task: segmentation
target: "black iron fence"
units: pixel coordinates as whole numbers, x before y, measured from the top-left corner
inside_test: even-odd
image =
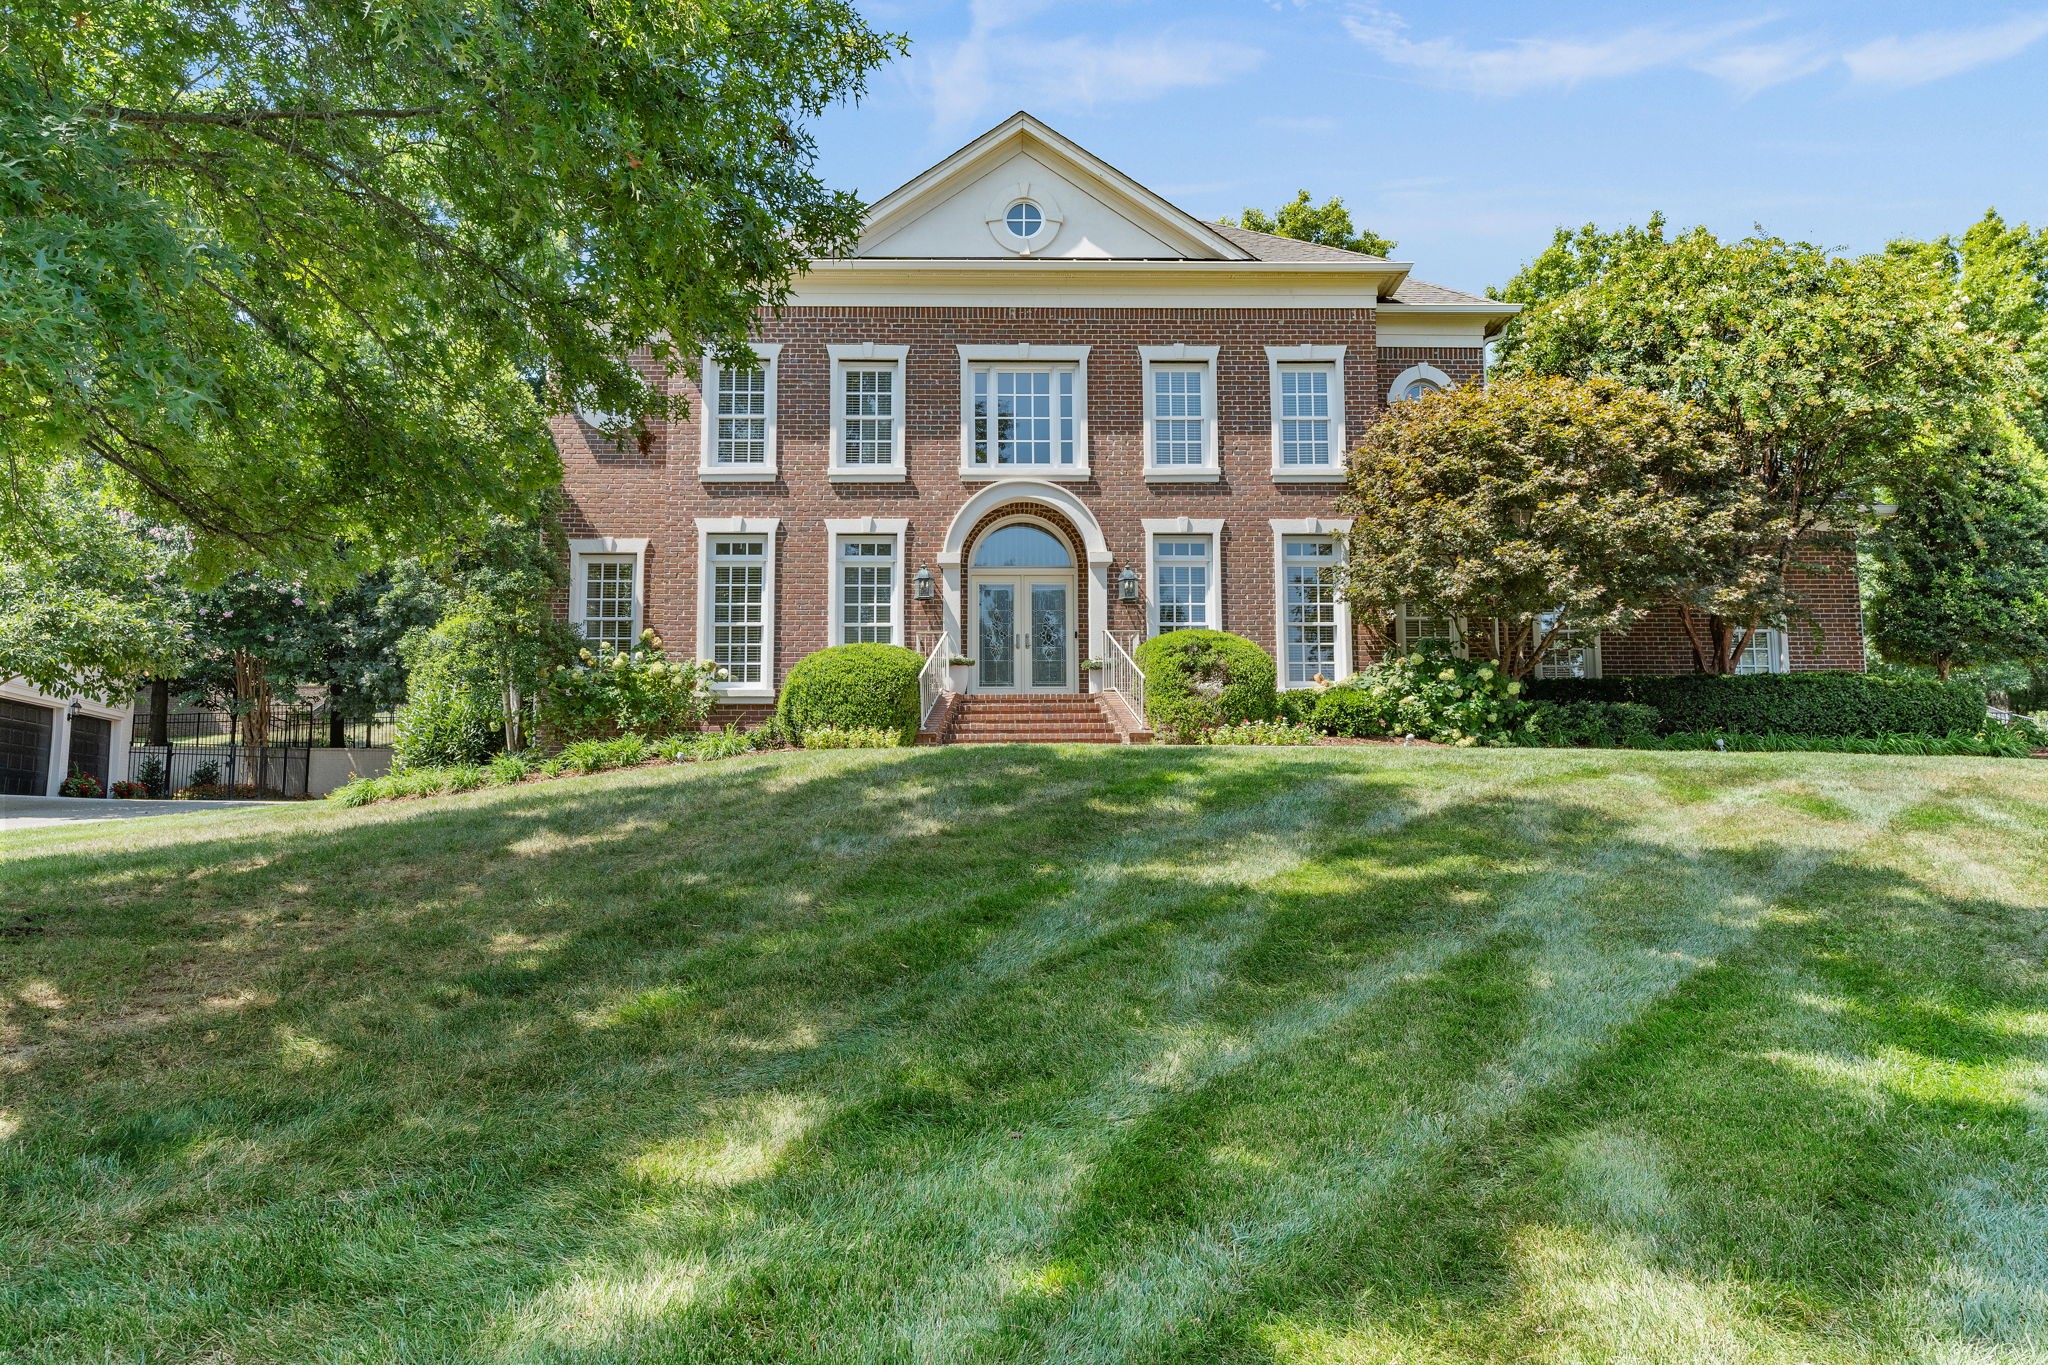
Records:
[[[375,747],[390,743],[391,721],[388,716],[354,719],[307,711],[274,711],[266,726],[226,711],[184,710],[161,716],[146,712],[138,715],[132,728],[128,770],[131,780],[142,783],[152,796],[165,797],[194,786],[252,790],[287,797],[306,796],[312,749]]]

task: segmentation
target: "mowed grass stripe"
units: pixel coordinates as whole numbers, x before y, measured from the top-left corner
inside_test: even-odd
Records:
[[[142,836],[83,856],[49,844],[0,870],[0,906],[85,881],[110,893],[5,967],[0,1106],[0,1197],[0,1269],[0,1354],[57,1360],[154,1349],[245,1358],[668,1359],[1479,1359],[1710,1351],[1851,1359],[1905,1350],[2031,1350],[2024,1207],[2031,1157],[2003,1127],[1955,1160],[1901,1162],[1944,1131],[1871,1095],[2023,1086],[2040,1008],[2018,968],[2038,905],[2042,785],[2020,765],[1769,757],[1019,750],[976,754],[798,755],[587,780],[349,817],[265,812],[270,835]],[[1828,1238],[1768,1201],[1746,1222],[1723,1171],[1775,1172],[1765,1133],[1815,1116],[1808,1053],[1855,1081],[1863,1140]],[[1812,1001],[1914,999],[1964,963],[1980,978],[1935,1012],[1966,1040],[2025,1038],[1996,1079],[1937,1055],[1958,1045],[1939,1030],[1880,1034]],[[1829,977],[1835,947],[1787,966],[1813,924],[1854,921],[1873,901],[1841,879],[1855,869],[1907,890],[1878,900],[1928,962],[1871,928],[1855,950],[1909,971],[1910,990],[1869,974]],[[1797,1283],[1820,1246],[1845,1267],[1827,1294]],[[1962,824],[1965,888],[1926,856]],[[1838,1029],[1821,1048],[1803,1010]],[[1725,1096],[1677,1084],[1712,1075]]]

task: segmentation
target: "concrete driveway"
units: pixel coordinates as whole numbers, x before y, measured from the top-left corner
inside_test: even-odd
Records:
[[[226,800],[198,801],[86,799],[12,796],[0,796],[0,832],[44,826],[151,817],[159,815],[200,813],[206,811],[266,804],[259,802]]]

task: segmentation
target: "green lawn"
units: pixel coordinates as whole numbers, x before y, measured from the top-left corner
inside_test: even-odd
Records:
[[[2048,763],[1779,755],[1010,747],[757,756],[348,811],[293,806],[0,837],[0,1361],[823,1361],[2018,1360],[2048,1352]]]

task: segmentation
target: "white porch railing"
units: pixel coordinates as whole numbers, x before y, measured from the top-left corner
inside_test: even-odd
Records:
[[[1105,632],[1106,647],[1103,653],[1104,673],[1103,683],[1105,690],[1117,692],[1125,701],[1139,722],[1145,721],[1145,674],[1136,664],[1132,656],[1113,634]]]
[[[942,631],[929,652],[919,676],[920,700],[920,723],[929,717],[941,696],[949,690],[950,674],[950,662],[953,652],[950,634]]]

